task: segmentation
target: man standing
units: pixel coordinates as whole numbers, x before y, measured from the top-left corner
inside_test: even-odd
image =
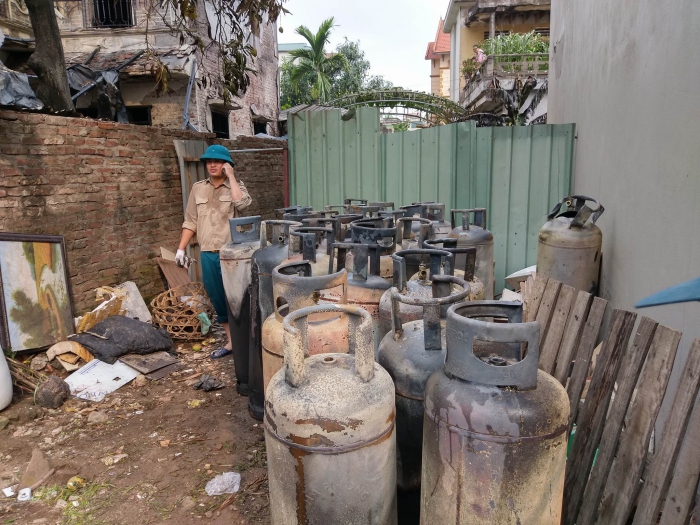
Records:
[[[222,324],[227,335],[227,345],[211,353],[211,358],[219,358],[232,354],[233,345],[228,321],[227,302],[224,290],[219,255],[219,251],[222,246],[231,242],[229,219],[238,217],[241,211],[250,205],[252,200],[243,183],[236,180],[233,161],[226,147],[219,145],[211,145],[199,159],[205,163],[209,178],[194,184],[189,195],[179,246],[176,255],[176,263],[181,266],[186,265],[185,249],[196,233],[201,253],[200,257],[203,283],[216,312],[218,321]]]

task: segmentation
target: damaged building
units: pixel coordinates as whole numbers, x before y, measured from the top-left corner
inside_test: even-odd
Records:
[[[179,129],[186,127],[194,130],[213,132],[220,138],[260,134],[277,135],[278,98],[277,53],[277,28],[275,23],[260,24],[247,40],[258,52],[253,62],[250,85],[244,95],[225,102],[220,82],[201,82],[205,75],[217,79],[221,77],[221,65],[215,46],[205,46],[204,53],[191,44],[181,44],[179,35],[174,33],[170,26],[176,20],[167,7],[155,9],[147,0],[84,0],[54,3],[63,44],[66,65],[76,110],[87,117],[111,119],[117,121]],[[23,0],[0,0],[0,30],[7,36],[0,49],[0,58],[6,67],[28,74],[31,84],[33,74],[25,65],[33,49],[31,28]],[[198,6],[197,34],[206,42],[218,31],[218,21],[210,4]],[[161,63],[168,67],[167,91],[159,93],[156,88],[158,75],[162,74]]]

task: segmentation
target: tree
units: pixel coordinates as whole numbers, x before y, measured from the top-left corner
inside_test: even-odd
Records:
[[[73,111],[74,107],[71,97],[66,71],[62,44],[55,14],[53,0],[25,0],[35,38],[35,51],[28,60],[28,65],[36,74],[39,80],[37,91],[37,97],[47,106],[58,112]]]
[[[394,86],[381,76],[370,75],[370,62],[365,58],[365,54],[360,47],[360,41],[351,41],[346,39],[336,47],[336,53],[344,55],[347,62],[347,68],[339,67],[330,72],[330,81],[331,85],[330,100],[349,94],[370,90],[379,90],[390,89]],[[283,110],[301,104],[308,104],[316,101],[320,98],[314,86],[314,77],[312,73],[307,73],[298,78],[296,85],[292,83],[291,78],[292,71],[296,68],[293,59],[281,64],[281,97],[280,102]]]
[[[310,45],[311,49],[296,49],[291,52],[292,64],[290,74],[290,81],[296,89],[304,77],[308,75],[313,81],[313,86],[316,91],[318,101],[325,102],[331,99],[331,80],[335,72],[341,69],[348,69],[347,58],[341,53],[330,55],[326,54],[325,47],[329,42],[331,30],[334,26],[334,18],[332,17],[321,23],[320,27],[315,35],[305,26],[300,26],[296,29],[296,33],[302,36]]]

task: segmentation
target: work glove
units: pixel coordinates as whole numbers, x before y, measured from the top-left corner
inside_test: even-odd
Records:
[[[189,264],[189,258],[185,255],[185,251],[180,249],[178,249],[175,256],[175,260],[179,268],[180,267],[188,268]]]

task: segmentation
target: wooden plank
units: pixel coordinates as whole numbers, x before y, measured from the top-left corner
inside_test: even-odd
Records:
[[[664,395],[672,369],[681,334],[660,324],[656,329],[649,354],[638,381],[639,388],[632,404],[627,413],[625,432],[621,436],[617,454],[605,484],[603,496],[598,510],[598,523],[609,525],[625,525],[633,507],[639,489],[640,481],[648,452],[650,438]]]
[[[169,288],[174,288],[178,286],[192,282],[186,269],[178,267],[175,262],[166,260],[161,258],[156,258],[156,260],[165,277],[168,284]]]
[[[606,419],[604,428],[598,449],[597,457],[586,486],[581,507],[578,517],[575,521],[577,525],[592,525],[595,521],[595,517],[606,480],[613,462],[626,413],[641,371],[651,345],[658,323],[644,316],[640,321],[632,347],[624,356],[617,382],[618,387],[608,415]]]
[[[566,382],[570,371],[575,349],[578,346],[592,300],[592,295],[583,291],[579,291],[572,310],[567,321],[558,357],[554,376],[562,385],[566,386]]]
[[[537,312],[536,319],[540,324],[540,346],[542,347],[543,342],[548,331],[549,325],[559,293],[562,283],[553,279],[549,279],[548,281]]]
[[[570,426],[575,422],[581,396],[585,383],[593,351],[595,349],[607,304],[606,300],[596,297],[593,301],[591,308],[585,323],[578,347],[574,356],[574,365],[567,391],[570,401]]]
[[[546,276],[537,273],[530,295],[528,302],[527,322],[531,322],[535,320],[548,280]]]
[[[560,290],[543,345],[541,345],[539,368],[549,374],[553,374],[555,366],[560,349],[565,328],[575,294],[575,289],[567,285],[562,285]]]
[[[669,487],[673,468],[676,462],[687,427],[690,416],[700,385],[700,342],[696,341],[690,352],[681,376],[677,392],[667,421],[663,433],[660,445],[652,461],[649,478],[646,479],[640,495],[639,504],[634,517],[633,525],[656,524],[667,491]]]
[[[593,461],[603,430],[604,423],[615,382],[623,357],[627,351],[629,339],[634,327],[636,314],[622,310],[614,310],[612,316],[608,332],[604,340],[598,363],[594,371],[592,381],[581,412],[577,420],[577,427],[572,449],[567,460],[567,467],[564,492],[563,523],[573,525],[578,514]]]
[[[684,525],[688,522],[692,510],[696,491],[700,477],[700,433],[700,404],[696,403],[686,432],[674,471],[673,476],[666,498],[659,525]],[[700,339],[694,341],[694,346],[691,352],[700,352]]]

